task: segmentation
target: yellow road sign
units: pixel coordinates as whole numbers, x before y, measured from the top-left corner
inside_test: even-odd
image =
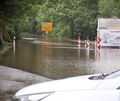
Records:
[[[52,27],[53,27],[51,22],[43,22],[41,26],[41,30],[47,32],[52,31]]]

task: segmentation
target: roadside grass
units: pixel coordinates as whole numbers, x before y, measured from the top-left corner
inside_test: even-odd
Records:
[[[0,44],[0,55],[4,53],[9,50],[12,46],[12,45],[13,44],[4,42],[1,46]]]

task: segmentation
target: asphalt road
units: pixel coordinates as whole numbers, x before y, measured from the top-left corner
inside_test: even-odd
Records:
[[[10,68],[11,67],[0,66],[0,101],[10,101],[14,95],[16,91],[20,90],[22,88],[32,84],[43,82],[51,80],[51,79],[46,78],[38,75],[26,72],[16,69]]]

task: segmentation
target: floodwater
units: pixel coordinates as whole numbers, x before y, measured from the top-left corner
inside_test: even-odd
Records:
[[[120,48],[101,48],[101,50],[100,51],[96,51],[96,47],[95,47],[94,43],[89,46],[91,47],[85,47],[83,43],[80,45],[77,44],[77,42],[69,41],[61,41],[51,40],[47,38],[42,39],[38,38],[25,38],[19,41],[20,42],[13,43],[13,47],[7,52],[4,54],[0,56],[0,65],[8,66],[33,73],[43,76],[53,79],[59,79],[69,77],[84,75],[89,74],[98,73],[111,72],[116,70],[120,68]]]

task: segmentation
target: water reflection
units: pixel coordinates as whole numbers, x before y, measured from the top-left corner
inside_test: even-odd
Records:
[[[97,52],[96,56],[96,60],[93,64],[95,68],[94,70],[97,72],[109,72],[119,69],[120,65],[119,62],[120,64],[120,49],[112,48],[101,48],[99,52]]]
[[[13,54],[15,57],[15,40],[13,40]]]
[[[80,58],[80,44],[78,44],[78,58]]]
[[[90,47],[86,47],[86,59],[89,59],[90,49]]]
[[[79,45],[75,42],[67,41],[54,41],[50,40],[46,37],[42,39],[32,39],[28,40],[29,38],[22,40],[15,45],[15,47],[14,47],[1,57],[0,64],[27,71],[41,75],[47,77],[54,79],[67,78],[65,77],[77,76],[81,75],[97,73],[106,72],[110,72],[114,70],[119,69],[120,65],[119,63],[120,59],[120,50],[118,49],[104,48],[100,50],[99,54],[97,53],[94,45],[89,47],[85,47],[83,44]]]

